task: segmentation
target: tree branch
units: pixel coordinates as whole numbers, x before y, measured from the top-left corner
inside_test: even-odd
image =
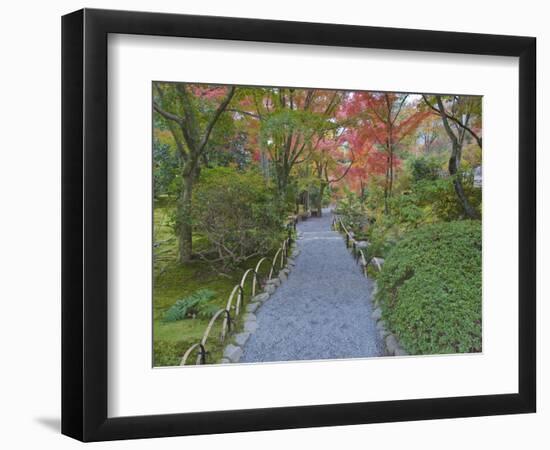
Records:
[[[440,113],[444,127],[448,135],[452,141],[454,147],[459,145],[458,140],[456,136],[452,130],[449,124],[447,116],[444,112],[444,106],[443,105],[442,101],[441,96],[436,96],[436,100],[438,104],[439,109],[443,112]]]
[[[330,183],[334,183],[338,182],[344,178],[347,174],[353,165],[355,161],[355,156],[352,148],[350,146],[350,149],[352,156],[351,162],[350,162],[345,171],[341,176],[335,179],[330,180],[326,180]]]
[[[423,99],[427,106],[431,109],[437,114],[443,117],[443,115],[448,119],[452,121],[465,130],[475,139],[479,147],[482,148],[482,137],[478,136],[471,128],[464,124],[457,118],[447,113],[444,109],[441,111],[430,103],[424,94],[422,94]]]
[[[393,120],[391,120],[390,121],[392,125],[394,124],[398,117],[405,102],[408,97],[408,94],[404,96],[401,102],[395,115]],[[391,112],[389,115],[391,119]]]
[[[153,107],[156,112],[157,112],[166,119],[176,122],[180,124],[182,120],[182,118],[178,116],[177,115],[164,110],[160,107],[157,102],[153,101]]]
[[[306,96],[303,109],[305,111],[307,111],[311,105],[315,91],[315,89],[311,89],[313,90],[308,90]]]
[[[207,126],[205,133],[199,146],[199,153],[202,153],[208,141],[210,135],[214,126],[218,120],[223,111],[224,111],[234,95],[236,87],[232,86],[228,94],[219,106],[216,111],[214,115]]]
[[[250,116],[257,119],[261,119],[261,116],[258,114],[256,114],[246,111],[233,108],[229,108],[225,110],[228,112],[233,112],[244,115]]]
[[[157,102],[153,101],[153,109],[163,117],[168,120],[167,125],[171,133],[181,156],[185,163],[188,159],[188,155],[181,140],[179,139],[175,129],[176,126],[174,122],[178,125],[183,133],[183,119],[175,114],[164,110]],[[164,99],[164,94],[162,90],[156,82],[154,85],[162,102]],[[185,134],[184,139],[185,141]]]

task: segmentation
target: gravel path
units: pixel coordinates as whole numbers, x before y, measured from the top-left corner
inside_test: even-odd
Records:
[[[370,280],[364,277],[358,264],[354,261],[341,236],[330,228],[332,216],[328,210],[321,218],[312,218],[298,224],[298,230],[303,235],[297,242],[300,253],[296,258],[296,265],[292,270],[289,277],[256,313],[259,327],[246,344],[240,362],[256,362],[331,359],[381,356],[383,347],[378,334],[375,321],[371,318],[372,306],[370,301],[372,286]]]

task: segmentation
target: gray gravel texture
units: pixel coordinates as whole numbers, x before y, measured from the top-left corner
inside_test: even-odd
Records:
[[[311,218],[298,224],[298,228],[303,237],[296,242],[301,252],[296,258],[296,265],[292,270],[289,277],[256,312],[258,328],[245,345],[241,363],[353,358],[384,356],[384,346],[371,316],[373,309],[371,302],[372,282],[362,274],[360,266],[355,263],[341,236],[331,229],[332,215],[327,209],[321,218]]]

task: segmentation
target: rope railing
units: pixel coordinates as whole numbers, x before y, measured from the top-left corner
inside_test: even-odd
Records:
[[[251,291],[250,299],[255,296],[257,287],[259,284],[259,269],[264,262],[271,262],[267,281],[272,279],[277,266],[279,267],[277,273],[284,268],[285,262],[288,261],[289,251],[292,244],[292,232],[296,230],[296,225],[297,221],[294,217],[287,225],[288,231],[288,237],[283,240],[273,258],[266,257],[262,257],[258,262],[254,268],[249,268],[244,272],[240,282],[233,288],[227,300],[226,307],[218,310],[211,318],[207,326],[200,342],[192,344],[186,351],[181,359],[180,366],[185,365],[193,354],[197,353],[195,364],[200,365],[207,363],[207,357],[208,353],[206,344],[214,325],[220,317],[223,317],[219,340],[222,344],[231,332],[236,319],[240,314],[241,310],[244,305],[245,295],[245,286],[250,274],[252,278]]]

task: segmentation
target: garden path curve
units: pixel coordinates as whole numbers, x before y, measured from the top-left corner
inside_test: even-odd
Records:
[[[297,246],[300,251],[289,277],[261,307],[256,313],[258,328],[245,345],[241,363],[256,362],[310,360],[383,356],[383,345],[376,327],[376,322],[371,318],[372,310],[371,296],[373,287],[372,281],[364,277],[360,266],[356,264],[340,234],[331,229],[332,215],[328,209],[322,218],[311,218],[298,224],[298,231],[301,236],[297,241]]]

